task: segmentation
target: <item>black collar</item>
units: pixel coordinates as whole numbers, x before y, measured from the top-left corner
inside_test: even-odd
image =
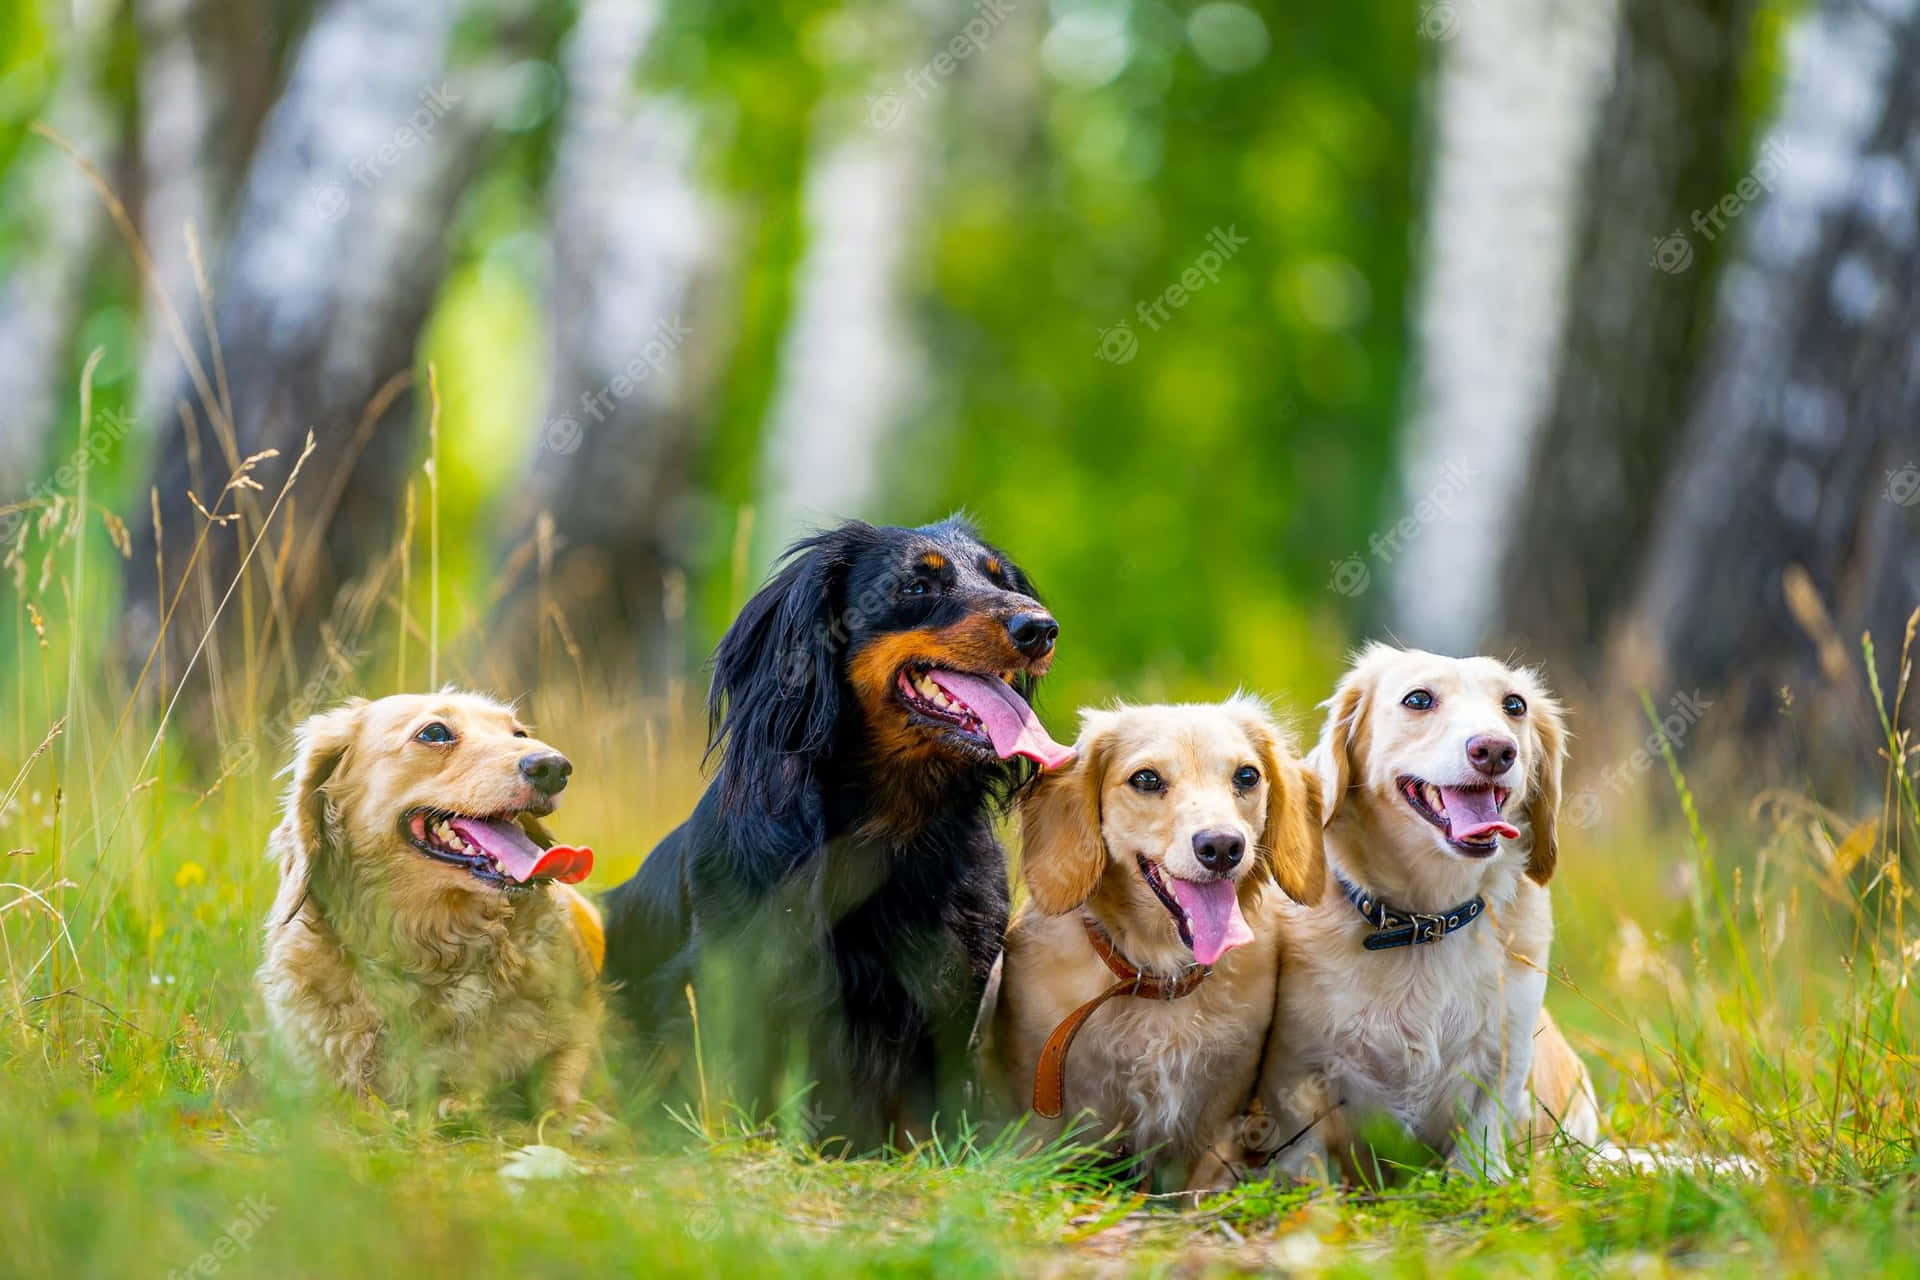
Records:
[[[1436,942],[1474,922],[1485,912],[1484,897],[1477,896],[1442,913],[1424,913],[1402,912],[1394,909],[1336,872],[1336,878],[1348,899],[1377,931],[1363,940],[1367,950],[1384,950]]]

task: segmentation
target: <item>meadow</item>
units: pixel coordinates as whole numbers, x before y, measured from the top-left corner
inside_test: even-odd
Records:
[[[452,1133],[415,1116],[305,1095],[274,1070],[251,981],[274,872],[264,856],[291,714],[262,710],[269,645],[230,646],[202,706],[187,694],[196,672],[124,674],[113,660],[104,585],[125,534],[81,492],[19,508],[6,558],[12,647],[0,768],[0,1169],[0,1270],[19,1276],[465,1274],[1222,1274],[1260,1270],[1366,1275],[1742,1272],[1902,1274],[1915,1270],[1920,1076],[1909,983],[1920,954],[1906,916],[1916,811],[1906,746],[1889,731],[1880,811],[1849,816],[1802,792],[1694,794],[1672,741],[1650,727],[1651,753],[1610,773],[1577,758],[1555,897],[1560,929],[1550,1004],[1594,1069],[1610,1137],[1672,1156],[1668,1169],[1634,1173],[1564,1150],[1536,1157],[1505,1187],[1446,1181],[1411,1160],[1374,1187],[1346,1190],[1249,1184],[1197,1207],[1118,1189],[1073,1148],[1032,1156],[960,1122],[906,1156],[824,1159],[821,1134],[726,1113],[672,1116],[623,1089],[617,1048],[597,1084],[626,1127],[608,1146],[572,1149],[534,1121],[502,1115]],[[659,691],[588,688],[561,669],[526,698],[533,717],[579,767],[555,829],[600,853],[591,887],[617,884],[698,795],[705,727],[692,686]],[[442,608],[431,548],[400,547],[425,576],[426,604],[392,591],[367,637],[316,660],[295,703],[319,706],[354,690],[477,677],[445,653],[475,652],[483,609]],[[269,592],[237,582],[231,607],[270,617]],[[1905,660],[1898,688],[1871,690],[1890,725],[1908,692]]]

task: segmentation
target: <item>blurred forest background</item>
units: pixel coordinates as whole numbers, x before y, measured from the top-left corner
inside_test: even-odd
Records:
[[[576,0],[21,0],[0,9],[0,544],[21,603],[0,644],[24,657],[42,626],[92,631],[79,698],[110,714],[128,693],[191,728],[232,731],[338,695],[462,677],[513,695],[547,680],[681,705],[718,634],[788,538],[845,515],[912,524],[964,507],[1034,574],[1065,626],[1047,717],[1108,696],[1217,696],[1242,683],[1309,707],[1362,635],[1546,661],[1588,742],[1645,733],[1640,707],[1702,690],[1701,732],[1794,775],[1820,770],[1878,788],[1860,634],[1874,631],[1886,680],[1920,589],[1920,11],[1892,0],[1346,0],[1341,4],[1154,0]],[[32,663],[15,661],[0,698],[28,699]],[[39,722],[4,731],[24,758]]]

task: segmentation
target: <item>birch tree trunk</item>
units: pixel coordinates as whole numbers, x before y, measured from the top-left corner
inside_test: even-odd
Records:
[[[730,345],[719,304],[724,294],[723,261],[732,239],[728,213],[701,187],[702,114],[694,104],[638,89],[636,68],[662,17],[662,5],[634,0],[586,0],[563,56],[570,105],[551,178],[553,370],[549,414],[535,443],[529,508],[514,523],[523,541],[532,525],[533,557],[519,556],[518,580],[504,602],[501,650],[521,673],[549,665],[571,645],[598,688],[639,675],[644,688],[659,689],[685,665],[681,629],[690,458]]]
[[[1551,406],[1567,314],[1583,169],[1595,133],[1615,44],[1617,15],[1614,0],[1542,5],[1538,0],[1467,0],[1427,6],[1423,30],[1441,41],[1431,109],[1434,163],[1424,202],[1429,211],[1414,332],[1418,366],[1400,490],[1417,527],[1411,535],[1381,539],[1374,553],[1391,577],[1388,619],[1404,641],[1447,652],[1473,652],[1496,622],[1499,575],[1516,514],[1509,496],[1525,484],[1534,443]]]
[[[240,458],[270,448],[281,453],[254,473],[269,496],[278,490],[310,429],[320,442],[285,527],[284,577],[263,560],[256,604],[268,614],[282,653],[313,643],[316,622],[335,593],[387,544],[413,453],[413,395],[393,389],[411,369],[419,332],[443,277],[445,233],[458,200],[482,160],[501,89],[494,59],[511,57],[511,37],[489,40],[488,62],[454,65],[454,30],[498,11],[475,0],[334,0],[317,14],[251,159],[233,215],[231,241],[215,279],[217,347],[183,320],[193,355],[175,375],[155,479],[166,580],[156,580],[154,531],[142,521],[128,573],[124,643],[136,669],[154,643],[202,524],[190,492],[211,508]],[[249,519],[215,532],[167,630],[168,669],[177,676],[233,577],[264,503],[241,502]],[[218,647],[208,654],[217,676]]]
[[[1743,221],[1743,240],[1718,289],[1718,324],[1676,465],[1661,498],[1652,547],[1622,659],[1626,677],[1647,688],[1720,690],[1733,715],[1716,715],[1716,725],[1802,775],[1823,760],[1846,771],[1857,789],[1877,788],[1881,768],[1855,769],[1883,738],[1865,697],[1859,639],[1869,629],[1878,645],[1880,679],[1889,694],[1904,624],[1920,596],[1920,387],[1914,344],[1920,320],[1920,9],[1854,0],[1829,0],[1803,19],[1792,41],[1786,102],[1766,144],[1787,158],[1788,176]],[[1793,690],[1791,722],[1778,713],[1783,687]]]
[[[140,382],[140,420],[149,430],[173,416],[171,404],[182,354],[163,313],[169,308],[188,322],[189,333],[200,329],[201,300],[188,247],[189,226],[210,269],[221,245],[236,186],[275,91],[273,35],[267,13],[245,0],[135,0],[132,11],[139,36],[140,160],[139,221],[154,273],[146,306]]]
[[[761,511],[756,540],[763,563],[801,531],[853,517],[878,517],[874,504],[892,440],[918,407],[928,368],[909,309],[902,273],[917,228],[933,150],[927,135],[947,84],[919,61],[954,34],[937,24],[966,22],[967,10],[931,11],[901,11],[902,29],[874,42],[885,52],[874,60],[884,70],[874,94],[825,99],[818,108],[804,198],[807,244],[799,269],[794,312],[784,338],[763,454]]]

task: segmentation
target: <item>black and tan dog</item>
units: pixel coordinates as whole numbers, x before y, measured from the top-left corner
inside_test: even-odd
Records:
[[[958,518],[916,530],[851,523],[794,545],[774,579],[751,600],[718,646],[710,702],[719,773],[694,811],[608,899],[608,978],[621,983],[627,1011],[686,1091],[707,1084],[762,1114],[805,1094],[819,1131],[860,1148],[921,1135],[932,1115],[955,1116],[967,1075],[967,1035],[987,977],[1001,948],[1009,911],[1006,859],[991,823],[1033,768],[1059,766],[1073,753],[1048,737],[1027,700],[1052,661],[1058,628],[1023,572]],[[694,1082],[688,984],[695,987],[705,1080]]]

